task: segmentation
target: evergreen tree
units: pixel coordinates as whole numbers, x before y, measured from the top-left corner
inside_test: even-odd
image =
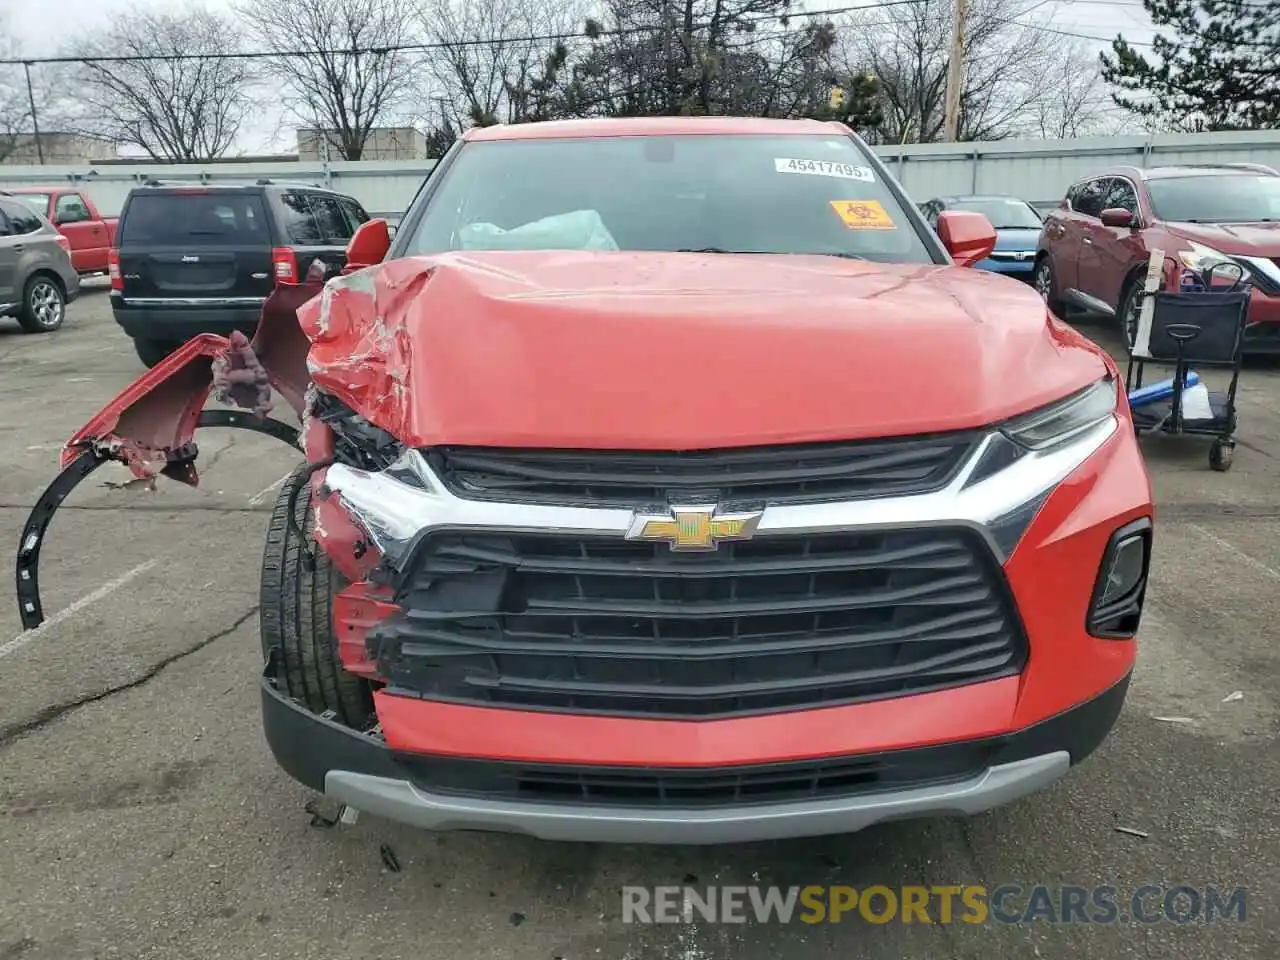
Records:
[[[1163,128],[1183,130],[1218,130],[1280,127],[1280,2],[1276,0],[1142,0],[1153,24],[1172,33],[1172,37],[1156,35],[1149,57],[1118,36],[1110,53],[1101,54],[1103,78],[1123,91],[1112,95],[1117,104]]]

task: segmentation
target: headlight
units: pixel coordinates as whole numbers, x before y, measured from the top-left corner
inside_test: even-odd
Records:
[[[1103,422],[1114,414],[1117,402],[1117,389],[1114,380],[1109,376],[1061,400],[1009,421],[1002,427],[1002,432],[1016,444],[1027,449],[1041,451],[1061,444]]]
[[[1184,266],[1198,273],[1202,273],[1216,266],[1225,264],[1236,265],[1235,261],[1226,255],[1212,248],[1195,242],[1190,242],[1190,250],[1179,251],[1178,256]]]

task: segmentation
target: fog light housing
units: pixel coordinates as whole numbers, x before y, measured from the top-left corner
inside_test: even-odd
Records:
[[[1136,636],[1141,617],[1149,569],[1152,527],[1149,520],[1145,519],[1123,526],[1113,534],[1107,545],[1093,592],[1086,624],[1087,631],[1092,636],[1108,639],[1127,639]]]

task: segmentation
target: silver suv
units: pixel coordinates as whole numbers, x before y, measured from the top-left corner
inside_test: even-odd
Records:
[[[79,294],[79,276],[72,266],[68,241],[38,211],[0,191],[0,317],[14,316],[26,332],[49,332],[60,327],[65,316],[65,306]]]

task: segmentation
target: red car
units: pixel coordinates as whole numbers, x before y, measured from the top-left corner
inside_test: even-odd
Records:
[[[995,233],[981,214],[946,211],[931,231],[876,155],[845,126],[814,121],[657,117],[473,128],[437,166],[391,241],[384,221],[366,222],[351,240],[344,275],[276,289],[253,340],[202,334],[143,375],[69,440],[58,480],[25,527],[17,578],[24,625],[41,622],[35,563],[54,506],[104,458],[195,484],[197,424],[241,425],[299,444],[306,458],[275,503],[261,576],[262,700],[268,744],[287,773],[346,805],[424,827],[513,831],[552,839],[696,844],[852,831],[883,819],[983,811],[1048,784],[1098,747],[1121,709],[1134,659],[1152,536],[1152,493],[1115,366],[1106,353],[1049,314],[1034,289],[971,267],[991,252]],[[267,415],[273,389],[301,417],[301,432]],[[202,409],[209,392],[250,412]]]
[[[69,242],[72,265],[81,276],[108,272],[108,252],[114,247],[118,218],[102,216],[89,196],[82,191],[63,187],[22,187],[3,191],[32,206],[48,219]]]
[[[1247,352],[1280,352],[1280,172],[1258,164],[1232,164],[1217,166],[1185,166],[1145,169],[1122,167],[1076,182],[1058,208],[1048,214],[1038,245],[1034,285],[1057,314],[1070,307],[1117,318],[1130,347],[1137,327],[1140,285],[1152,250],[1165,252],[1165,288],[1178,290],[1184,271],[1202,272],[1221,262],[1239,264],[1254,289],[1243,346]]]

